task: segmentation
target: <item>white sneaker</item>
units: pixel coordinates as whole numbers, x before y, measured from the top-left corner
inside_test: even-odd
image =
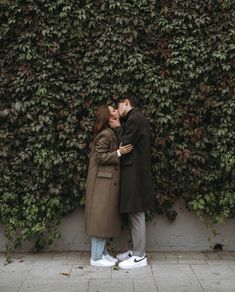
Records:
[[[103,255],[102,259],[96,260],[97,261],[92,260],[92,259],[91,257],[90,262],[91,266],[100,267],[111,267],[115,266],[115,263],[104,258],[104,257]]]
[[[133,251],[129,250],[127,252],[119,254],[116,256],[119,262],[120,261],[121,262],[128,259],[133,255]]]
[[[109,254],[107,254],[103,256],[106,260],[113,262],[116,264],[118,261],[118,260]]]
[[[132,256],[130,258],[119,263],[119,268],[124,269],[132,269],[136,268],[145,267],[147,266],[147,261],[146,254],[144,257]]]

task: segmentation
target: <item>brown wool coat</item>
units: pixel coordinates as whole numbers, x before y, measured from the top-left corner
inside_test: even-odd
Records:
[[[86,193],[85,212],[85,227],[86,233],[92,236],[103,237],[114,237],[119,235],[121,230],[121,219],[119,211],[119,184],[120,174],[119,159],[117,155],[118,143],[113,131],[108,127],[95,137],[91,151],[88,173]]]

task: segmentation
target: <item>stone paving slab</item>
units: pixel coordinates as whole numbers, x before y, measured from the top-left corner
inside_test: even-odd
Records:
[[[152,266],[155,279],[158,289],[159,292],[173,292],[171,291],[183,292],[187,291],[192,292],[203,292],[203,289],[195,276],[192,271],[189,265],[177,264],[174,265],[168,264],[164,265],[154,265]]]
[[[112,277],[113,279],[117,278],[124,279],[133,279],[137,278],[138,279],[143,279],[141,278],[148,279],[153,278],[152,270],[150,265],[146,266],[148,267],[145,267],[137,269],[127,269],[129,270],[123,269],[112,269]]]
[[[14,263],[20,263],[22,262],[31,264],[37,262],[39,262],[41,258],[41,253],[28,253],[30,254],[24,253],[17,253],[19,254],[15,254],[12,259]],[[44,256],[44,260],[43,262],[45,263],[50,260],[51,262],[52,258],[48,255],[46,258]]]
[[[90,265],[90,252],[69,252],[67,255],[65,262],[65,263],[69,264],[73,264],[78,265],[76,264],[85,265]]]
[[[133,279],[134,289],[135,292],[141,292],[145,291],[147,292],[149,291],[154,292],[158,292],[156,283],[153,276],[153,278],[151,279],[141,279],[137,278]]]
[[[13,258],[13,263],[4,266],[5,260],[4,255],[0,254],[0,292],[60,292],[64,291],[75,292],[82,292],[86,291],[97,292],[104,292],[108,291],[115,292],[140,292],[144,291],[155,292],[235,292],[235,252],[230,252],[204,253],[174,252],[164,253],[160,252],[147,254],[149,265],[144,268],[128,270],[117,269],[119,267],[109,268],[103,268],[91,267],[89,263],[90,259],[90,252],[65,252],[63,253],[23,253],[15,254]]]
[[[89,279],[80,279],[79,282],[73,282],[68,279],[61,282],[53,282],[49,281],[49,282],[46,281],[42,283],[37,283],[29,281],[26,281],[20,289],[19,292],[57,292],[55,291],[62,292],[87,292],[88,290],[89,283]],[[9,290],[6,292],[14,292]]]
[[[228,266],[235,272],[235,264],[231,265]]]
[[[121,281],[118,279],[94,279],[90,280],[88,292],[93,292],[134,292],[135,290],[134,291],[133,281],[129,279],[125,279],[125,281]]]
[[[148,260],[151,261],[164,261],[166,260],[166,256],[165,253],[155,252],[149,252],[148,255]]]
[[[32,268],[32,264],[18,263],[14,263],[14,262],[8,265],[1,265],[0,268],[0,291],[3,292],[10,292],[18,291],[19,287],[21,287],[21,286]]]
[[[82,254],[81,252],[71,252],[67,254],[66,261],[64,261],[68,264],[79,264],[77,263],[84,264],[88,264],[88,253],[86,258],[86,260],[85,258],[86,262],[83,261]]]
[[[45,281],[63,281],[68,278],[71,272],[72,266],[70,265],[65,265],[53,263],[49,264],[47,262],[44,266],[41,262],[38,264],[34,264],[32,268],[29,272],[27,276],[27,281],[29,281],[37,283],[41,283]]]
[[[74,265],[71,272],[70,277],[71,280],[75,280],[87,278],[90,279],[95,279],[99,278],[104,279],[111,279],[111,276],[112,272],[111,268],[93,267],[89,265],[83,265],[85,266],[79,265]]]
[[[229,267],[231,266],[223,265],[212,264],[205,266],[206,265],[200,266],[201,265],[196,266],[192,266],[192,269],[203,287],[204,287],[205,291],[216,291],[221,292],[225,291],[230,292],[235,291],[235,275],[234,271]]]

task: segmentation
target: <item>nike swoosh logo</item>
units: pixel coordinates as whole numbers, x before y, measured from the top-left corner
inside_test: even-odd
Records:
[[[145,257],[139,260],[135,259],[134,260],[135,263],[139,262],[145,259],[146,257],[145,255]]]

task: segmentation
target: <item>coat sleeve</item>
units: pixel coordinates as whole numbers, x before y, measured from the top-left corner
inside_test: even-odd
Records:
[[[123,127],[118,127],[114,129],[115,134],[120,144],[121,142],[122,144],[123,145],[131,144],[134,146],[139,141],[143,134],[143,130],[142,121],[139,119],[129,118],[126,124],[125,131],[125,133],[122,128]]]
[[[119,159],[117,153],[117,151],[114,151],[110,152],[110,143],[111,143],[107,136],[103,135],[102,135],[96,140],[95,145],[95,158],[98,165],[114,165],[119,163]]]

